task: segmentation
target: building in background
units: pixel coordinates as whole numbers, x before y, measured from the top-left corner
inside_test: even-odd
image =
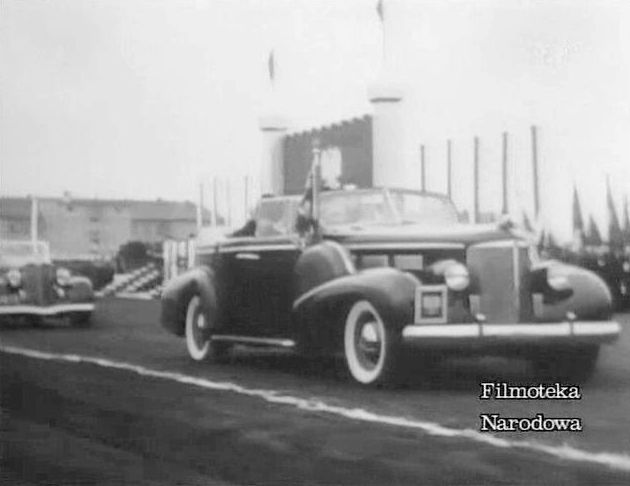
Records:
[[[52,254],[57,257],[100,256],[113,256],[122,244],[131,241],[140,241],[146,243],[157,243],[169,239],[185,239],[197,233],[196,220],[196,205],[191,202],[169,201],[158,200],[152,201],[89,199],[74,199],[66,195],[57,199],[48,197],[38,199],[38,230],[39,238],[50,243]],[[24,197],[2,197],[0,201],[0,239],[30,239],[31,217],[31,199]]]

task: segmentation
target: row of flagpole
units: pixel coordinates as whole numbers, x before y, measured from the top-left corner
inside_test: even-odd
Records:
[[[199,190],[196,217],[198,231],[204,226],[220,226],[231,227],[241,224],[248,219],[252,209],[252,202],[262,194],[258,182],[250,175],[244,175],[240,177],[220,176],[213,176],[202,179],[197,186]]]
[[[530,128],[531,142],[532,187],[534,216],[538,226],[540,224],[541,215],[540,200],[540,192],[538,146],[538,128],[533,124]],[[473,191],[473,222],[480,222],[481,218],[480,189],[480,182],[481,178],[480,137],[473,136],[473,175],[472,179]],[[510,210],[508,181],[509,177],[508,158],[508,149],[509,135],[506,131],[501,136],[501,214],[509,214]],[[453,199],[453,148],[452,139],[447,139],[446,144],[446,193],[450,199]],[[428,188],[427,179],[427,162],[425,144],[420,144],[420,168],[421,190],[425,192]],[[523,210],[524,218],[527,218],[527,212]]]

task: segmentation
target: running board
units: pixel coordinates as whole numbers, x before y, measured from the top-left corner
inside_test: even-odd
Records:
[[[212,335],[212,340],[215,341],[230,342],[242,344],[262,346],[269,346],[285,348],[292,348],[296,345],[295,341],[288,339],[283,339],[265,338],[241,336],[229,335],[219,335]]]

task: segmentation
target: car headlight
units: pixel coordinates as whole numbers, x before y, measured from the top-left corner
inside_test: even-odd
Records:
[[[70,282],[71,275],[69,270],[65,268],[58,268],[56,271],[56,279],[57,283],[61,286],[67,286]]]
[[[552,265],[547,268],[547,282],[549,286],[553,289],[557,291],[565,291],[571,289],[570,283],[567,276],[562,271],[562,267],[556,265]]]
[[[20,286],[22,281],[22,277],[20,271],[16,269],[11,269],[7,274],[7,280],[10,286],[14,288],[16,288]]]
[[[444,276],[446,284],[451,290],[457,291],[461,291],[467,288],[470,283],[470,276],[467,268],[463,264],[455,262],[448,266],[444,272]]]

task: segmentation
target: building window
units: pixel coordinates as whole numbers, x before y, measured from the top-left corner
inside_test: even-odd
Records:
[[[100,244],[100,232],[97,230],[90,230],[89,232],[89,236],[90,242],[96,245]]]

